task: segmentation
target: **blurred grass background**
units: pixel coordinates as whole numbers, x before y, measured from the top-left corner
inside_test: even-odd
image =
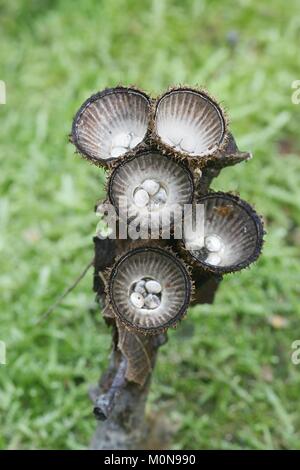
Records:
[[[231,119],[231,128],[241,149],[253,151],[254,160],[225,170],[214,184],[215,189],[236,190],[266,217],[268,233],[263,256],[251,269],[225,277],[213,306],[195,306],[178,329],[170,333],[168,345],[162,348],[152,384],[148,413],[164,415],[173,434],[171,446],[176,449],[271,449],[300,448],[300,424],[299,403],[300,367],[291,363],[291,343],[299,338],[300,150],[299,126],[300,106],[291,103],[292,82],[300,78],[299,57],[300,23],[298,0],[263,2],[256,0],[144,0],[52,0],[0,0],[0,79],[6,82],[8,104],[0,106],[0,192],[0,238],[1,262],[0,339],[7,343],[7,366],[0,366],[0,447],[14,449],[85,449],[95,426],[91,405],[87,395],[88,385],[95,382],[106,364],[110,345],[110,334],[95,307],[91,271],[45,324],[35,325],[39,316],[80,272],[93,255],[92,239],[97,221],[93,212],[94,202],[103,195],[104,172],[77,157],[67,139],[75,111],[91,93],[116,84],[136,84],[156,96],[171,84],[204,85],[222,101]]]

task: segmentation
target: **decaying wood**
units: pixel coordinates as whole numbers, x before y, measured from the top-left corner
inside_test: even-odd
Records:
[[[208,163],[205,169],[203,169],[201,178],[199,178],[197,186],[198,194],[203,195],[207,193],[212,182],[214,178],[218,177],[221,170],[229,166],[233,166],[244,161],[251,159],[252,155],[248,152],[242,152],[239,150],[233,135],[229,133],[229,137],[226,146],[218,156],[218,158]]]
[[[125,357],[123,357],[115,374],[111,383],[109,390],[105,393],[101,394],[97,397],[95,401],[94,414],[97,419],[103,421],[107,419],[111,413],[116,400],[122,391],[122,390],[126,383],[126,378],[125,378],[127,366],[127,361]]]
[[[222,280],[222,276],[212,274],[203,272],[199,269],[194,268],[192,274],[194,281],[195,287],[194,294],[192,300],[191,305],[202,304],[213,304],[215,296],[220,283]]]
[[[166,342],[166,336],[162,335],[133,339],[134,334],[130,333],[121,326],[113,324],[113,349],[110,364],[106,372],[102,375],[97,389],[93,391],[94,413],[99,422],[91,444],[91,449],[99,450],[116,449],[135,449],[142,448],[142,444],[145,440],[148,431],[145,416],[145,406],[151,379],[151,375],[155,362],[158,348]],[[146,367],[142,362],[145,361]]]
[[[94,266],[94,279],[93,288],[97,295],[104,295],[105,290],[105,286],[103,280],[98,274],[102,272],[112,264],[115,258],[116,252],[116,240],[112,239],[102,239],[96,236],[93,238],[95,251]]]

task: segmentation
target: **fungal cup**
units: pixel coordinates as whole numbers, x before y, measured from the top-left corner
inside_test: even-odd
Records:
[[[74,118],[72,130],[72,140],[79,152],[94,163],[104,166],[122,157],[134,149],[142,142],[146,135],[148,128],[150,116],[150,100],[148,96],[139,90],[128,88],[117,87],[105,90],[89,98],[81,107]]]

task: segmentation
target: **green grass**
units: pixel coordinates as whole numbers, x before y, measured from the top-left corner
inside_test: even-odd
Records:
[[[0,105],[0,192],[0,238],[1,262],[0,339],[7,342],[7,366],[0,366],[0,447],[14,449],[78,449],[86,447],[95,425],[87,395],[88,385],[95,382],[106,363],[110,344],[110,335],[95,307],[91,272],[44,324],[36,325],[37,318],[79,273],[93,255],[92,238],[97,221],[93,212],[94,201],[103,196],[104,173],[73,154],[73,147],[66,142],[73,115],[79,106],[91,93],[116,84],[135,84],[156,95],[172,84],[183,83],[204,85],[223,102],[231,119],[231,127],[241,149],[253,151],[254,160],[225,170],[215,183],[214,188],[239,191],[242,197],[253,203],[266,218],[268,234],[263,255],[252,269],[224,278],[214,306],[195,306],[180,327],[170,333],[168,344],[162,348],[152,385],[148,411],[167,415],[173,431],[172,447],[178,449],[269,449],[300,448],[300,425],[299,402],[300,368],[291,363],[291,342],[300,338],[299,309],[300,179],[300,146],[299,129],[300,107],[291,103],[291,82],[300,78],[299,61],[300,20],[298,0],[251,1],[173,0],[104,0],[0,1],[0,79],[7,83],[7,105]],[[269,320],[275,314],[287,319],[282,328],[273,328]],[[229,41],[233,30],[238,38],[234,48]]]

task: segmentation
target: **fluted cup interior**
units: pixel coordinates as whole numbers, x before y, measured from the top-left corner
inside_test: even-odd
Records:
[[[198,92],[187,90],[174,90],[164,95],[159,101],[156,109],[155,120],[155,132],[163,143],[179,152],[186,153],[197,156],[209,155],[213,153],[218,149],[224,138],[225,132],[225,120],[222,112],[218,105],[211,100],[207,95]]]
[[[83,105],[75,118],[73,129],[73,139],[75,144],[82,153],[93,160],[105,161],[114,160],[136,147],[144,138],[147,132],[149,119],[149,99],[142,93],[132,89],[126,89],[116,89],[108,90],[95,95]]]
[[[175,217],[181,217],[181,212],[185,204],[191,203],[193,197],[194,187],[193,178],[191,172],[185,165],[155,151],[146,151],[139,154],[133,158],[119,164],[113,172],[109,182],[109,195],[112,203],[117,206],[121,203],[121,199],[126,201],[128,210],[129,217],[137,216],[142,221],[148,221],[148,215],[151,214],[152,226],[162,225]]]
[[[185,243],[186,247],[190,250],[194,257],[204,264],[222,269],[235,270],[246,266],[256,259],[260,251],[263,237],[263,230],[262,223],[259,217],[251,207],[244,201],[229,195],[210,195],[199,200],[197,204],[203,204],[204,208],[204,223],[199,225],[200,230],[193,232],[190,225],[184,235]]]
[[[110,282],[110,294],[112,302],[116,312],[124,322],[140,329],[151,330],[160,327],[169,326],[185,312],[189,302],[191,289],[187,271],[182,263],[169,253],[157,248],[143,248],[134,250],[121,258],[117,265],[113,270]],[[145,303],[137,304],[132,301],[132,290],[144,279],[154,280],[160,287],[159,299],[156,305],[150,308],[145,299]],[[159,294],[149,294],[157,296]]]

